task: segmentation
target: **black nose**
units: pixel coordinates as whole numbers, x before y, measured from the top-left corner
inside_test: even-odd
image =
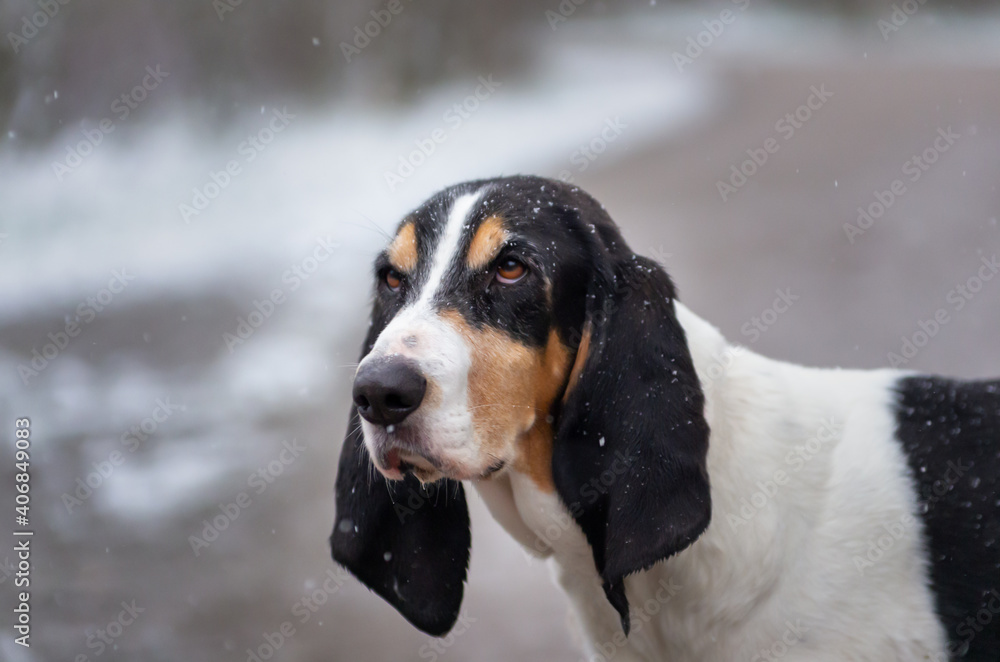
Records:
[[[361,416],[373,424],[385,426],[398,424],[419,407],[426,390],[426,381],[411,362],[399,357],[367,364],[356,375],[353,388],[353,399]]]

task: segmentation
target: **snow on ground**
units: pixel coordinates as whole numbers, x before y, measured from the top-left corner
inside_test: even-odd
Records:
[[[71,128],[43,152],[0,151],[0,400],[6,413],[34,418],[38,539],[39,621],[48,624],[37,649],[15,660],[72,659],[88,650],[88,632],[111,619],[120,600],[138,599],[150,611],[105,659],[241,660],[331,568],[325,541],[332,518],[332,474],[346,414],[348,384],[367,314],[371,258],[400,217],[435,190],[460,180],[521,172],[603,179],[619,210],[652,219],[668,194],[634,197],[636,176],[649,162],[646,148],[673,140],[687,157],[680,166],[662,158],[658,167],[674,176],[671,219],[694,209],[687,224],[671,222],[672,269],[681,275],[709,263],[681,288],[716,307],[714,321],[731,314],[735,330],[757,304],[750,296],[732,304],[731,276],[716,269],[750,244],[783,253],[781,264],[766,271],[760,291],[789,282],[794,255],[779,247],[791,233],[816,245],[807,261],[822,284],[761,343],[786,348],[803,343],[822,348],[823,319],[810,334],[790,321],[840,297],[860,296],[831,284],[856,272],[828,256],[830,242],[821,231],[794,223],[814,215],[812,196],[791,214],[785,210],[798,193],[741,192],[741,207],[701,201],[715,175],[775,120],[767,90],[736,93],[724,86],[726,73],[743,68],[840,71],[842,98],[881,81],[884,67],[998,66],[997,20],[945,22],[924,8],[907,28],[883,40],[874,20],[859,24],[756,11],[753,5],[703,54],[680,72],[672,55],[703,28],[704,12],[681,11],[657,23],[570,20],[555,32],[540,27],[541,56],[527,76],[507,79],[483,71],[492,92],[470,79],[424,92],[412,107],[363,107],[345,100],[324,108],[287,106],[288,124],[269,105],[216,135],[183,119],[118,127],[75,171],[58,182],[51,165],[83,137]],[[454,659],[569,659],[569,636],[560,629],[565,601],[546,585],[544,568],[528,563],[472,500],[475,546],[466,612],[486,624],[447,652]],[[348,583],[289,646],[286,659],[412,659],[427,641],[356,583]],[[189,540],[294,438],[306,444],[305,461],[291,463],[211,547],[195,556]],[[240,170],[203,211],[185,220],[179,208],[233,160]],[[26,385],[18,369],[74,321],[81,331]],[[446,137],[406,180],[391,188],[385,176],[437,129]],[[277,287],[285,298],[244,343],[227,343],[227,336]],[[125,459],[78,505],[67,507],[65,499],[117,450]],[[595,161],[581,160],[580,147],[598,138],[609,120],[623,127]],[[102,296],[116,270],[135,277],[97,313],[87,299]],[[767,173],[799,186],[792,150]],[[814,154],[834,154],[849,139],[866,146],[873,141],[834,132]],[[283,128],[262,151],[243,143],[273,121]],[[838,193],[844,196],[861,148],[845,154]],[[781,110],[801,93],[769,78]],[[660,219],[628,230],[661,242]],[[875,262],[894,252],[893,238],[874,235],[866,246],[890,245]],[[857,114],[842,120],[860,126],[871,111],[856,99]],[[470,112],[459,124],[449,109],[468,100]],[[486,631],[505,646],[476,646]],[[907,96],[897,89],[885,88],[886,104]],[[710,126],[693,146],[680,139]],[[870,183],[859,181],[854,192],[864,200]],[[733,97],[759,104],[731,108]]]

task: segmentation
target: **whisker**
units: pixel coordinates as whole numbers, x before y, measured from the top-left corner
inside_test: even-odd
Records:
[[[370,218],[359,210],[351,208],[353,211],[365,220],[366,220],[371,227],[366,229],[373,229],[383,236],[385,238],[390,241],[394,238],[391,235],[379,226]],[[354,223],[349,221],[344,221],[350,224],[360,227],[367,227],[363,225]]]

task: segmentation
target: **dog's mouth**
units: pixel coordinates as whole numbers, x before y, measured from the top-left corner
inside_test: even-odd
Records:
[[[401,476],[411,473],[424,482],[436,475],[443,475],[444,473],[437,460],[396,447],[389,450],[384,459],[384,465],[388,471]]]
[[[427,441],[417,437],[414,431],[404,427],[397,427],[390,433],[384,429],[374,430],[374,446],[376,450],[372,454],[377,470],[390,480],[402,480],[410,473],[423,483],[432,483],[445,478],[457,480],[476,480],[489,479],[506,468],[508,463],[505,459],[497,458],[485,468],[469,466],[462,462],[429,451]]]
[[[407,474],[412,474],[424,483],[434,482],[452,474],[450,463],[430,451],[428,442],[414,429],[405,425],[390,428],[372,426],[371,431],[371,454],[377,470],[390,480],[403,480]]]

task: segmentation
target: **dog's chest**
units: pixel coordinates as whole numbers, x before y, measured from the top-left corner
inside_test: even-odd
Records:
[[[501,522],[529,552],[549,558],[555,580],[569,598],[572,613],[589,653],[604,655],[605,659],[630,660],[660,659],[667,651],[690,656],[692,649],[685,645],[687,630],[704,633],[708,627],[702,624],[700,628],[681,615],[684,587],[672,575],[674,571],[672,563],[662,563],[650,570],[639,573],[626,580],[632,606],[632,628],[627,640],[621,629],[619,616],[606,599],[590,546],[571,512],[572,504],[566,505],[557,494],[542,491],[527,477],[513,473],[510,478],[509,505],[518,515],[524,526],[519,535],[514,534],[510,526]]]
[[[534,537],[530,550],[544,556],[552,555],[560,565],[580,566],[577,570],[590,572],[596,580],[597,576],[590,547],[582,531],[575,521],[570,510],[555,492],[542,491],[530,478],[514,472],[511,476],[512,497],[515,510]]]

